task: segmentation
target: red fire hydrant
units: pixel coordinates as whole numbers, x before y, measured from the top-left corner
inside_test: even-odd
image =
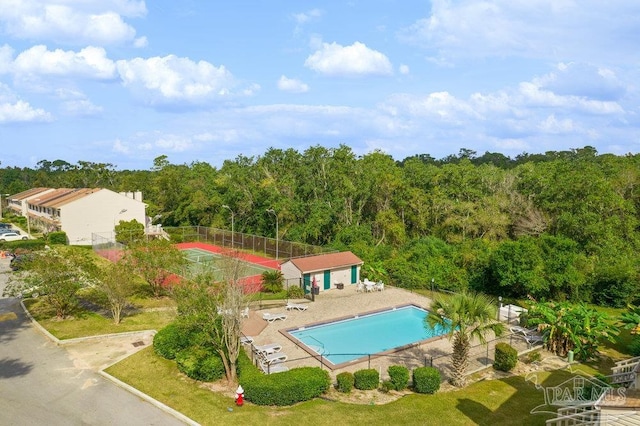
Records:
[[[241,406],[243,405],[243,401],[244,395],[243,396],[244,391],[241,385],[239,385],[236,391],[235,401],[237,406]]]

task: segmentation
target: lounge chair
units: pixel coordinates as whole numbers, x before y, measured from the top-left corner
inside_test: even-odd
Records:
[[[537,333],[537,328],[533,328],[529,329],[519,326],[511,326],[509,330],[513,333],[518,333],[522,334],[526,336],[531,335],[533,335]]]
[[[286,354],[279,352],[275,353],[274,353],[266,355],[260,354],[261,362],[271,365],[285,362],[288,358]]]
[[[263,319],[270,323],[271,323],[277,320],[285,320],[287,317],[287,315],[283,313],[264,313],[263,315]]]
[[[254,345],[253,348],[256,353],[263,354],[271,354],[276,353],[281,351],[282,347],[280,344],[274,343],[269,343],[271,344],[259,345]]]
[[[269,364],[261,361],[259,364],[262,371],[266,374],[270,374],[288,371],[290,369],[289,368],[282,364]]]
[[[288,301],[285,309],[287,310],[291,310],[295,309],[299,311],[303,311],[307,310],[308,306],[305,304],[298,304],[289,302]]]
[[[251,344],[254,342],[254,338],[251,336],[241,336],[240,339],[241,344]]]

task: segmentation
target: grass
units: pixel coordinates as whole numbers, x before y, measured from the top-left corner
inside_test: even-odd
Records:
[[[522,376],[514,376],[498,380],[487,380],[474,383],[464,389],[427,395],[410,394],[386,405],[360,405],[316,399],[289,407],[261,407],[248,403],[241,407],[235,407],[232,396],[207,389],[198,382],[186,378],[179,373],[174,362],[156,356],[151,348],[147,348],[106,370],[110,374],[184,414],[203,425],[228,424],[298,425],[302,422],[316,426],[329,425],[350,425],[390,423],[408,425],[495,425],[543,425],[551,415],[531,414],[531,410],[544,403],[544,392]],[[537,373],[537,382],[543,386],[555,385],[573,377],[573,373],[566,371]],[[594,370],[584,367],[584,374],[595,374]]]
[[[66,339],[115,333],[153,329],[158,330],[170,323],[175,317],[176,313],[172,310],[146,311],[140,311],[128,316],[123,317],[120,324],[116,325],[110,317],[106,317],[95,312],[82,309],[77,310],[70,319],[59,320],[55,318],[55,313],[48,308],[42,299],[25,300],[25,305],[37,321],[54,336],[60,339]]]

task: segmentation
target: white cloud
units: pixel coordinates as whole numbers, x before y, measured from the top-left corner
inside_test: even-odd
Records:
[[[180,58],[173,55],[163,57],[137,58],[130,60],[121,60],[117,62],[117,68],[124,85],[143,98],[151,104],[185,103],[196,104],[229,97],[233,94],[235,83],[233,76],[224,66],[217,67],[206,61],[195,62],[187,58]]]
[[[519,56],[528,58],[586,60],[595,57],[607,57],[617,61],[632,63],[636,60],[635,55],[628,55],[628,51],[634,51],[634,42],[640,38],[640,28],[637,24],[637,17],[640,10],[640,3],[621,0],[603,2],[599,0],[565,1],[550,0],[530,1],[496,0],[462,0],[454,2],[447,0],[433,0],[430,16],[418,20],[399,34],[400,40],[419,45],[434,53],[437,61],[448,62],[450,58]]]
[[[306,93],[309,89],[308,85],[300,81],[301,80],[287,78],[286,76],[282,75],[278,81],[277,85],[278,89],[286,92],[295,93]]]
[[[0,25],[4,26],[6,33],[15,38],[23,39],[48,40],[74,44],[112,44],[129,43],[135,41],[136,30],[124,21],[123,17],[138,17],[146,15],[146,7],[144,1],[126,0],[86,0],[81,2],[66,0],[4,0],[0,5]]]
[[[322,74],[334,76],[355,76],[378,75],[391,75],[393,72],[393,68],[388,58],[383,54],[375,50],[369,48],[364,44],[360,42],[356,42],[349,46],[343,46],[334,42],[330,44],[326,43],[322,43],[322,48],[308,57],[305,62],[305,66],[313,70]]]
[[[410,68],[408,65],[402,64],[399,67],[399,72],[404,75],[408,75],[410,72]]]
[[[0,123],[38,122],[48,122],[53,120],[52,114],[42,109],[33,107],[27,102],[18,98],[8,86],[0,82]]]
[[[47,75],[70,77],[81,77],[101,80],[114,78],[116,69],[114,62],[106,57],[106,52],[103,48],[89,46],[77,52],[59,50],[49,51],[45,45],[38,45],[20,53],[13,62],[11,67],[14,73],[18,75],[24,74]]]
[[[103,108],[94,104],[88,99],[79,99],[75,100],[64,101],[61,106],[64,113],[68,115],[79,117],[90,117],[99,115],[103,112]]]
[[[316,8],[308,11],[294,14],[292,16],[295,22],[299,25],[304,24],[314,19],[320,18],[323,14],[322,10]]]

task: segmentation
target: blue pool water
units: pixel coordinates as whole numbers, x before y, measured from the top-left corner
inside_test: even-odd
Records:
[[[351,361],[369,354],[374,354],[414,343],[445,334],[449,331],[441,326],[431,330],[425,327],[425,319],[428,314],[426,310],[412,305],[395,309],[316,326],[308,327],[288,332],[294,337],[335,364]]]

